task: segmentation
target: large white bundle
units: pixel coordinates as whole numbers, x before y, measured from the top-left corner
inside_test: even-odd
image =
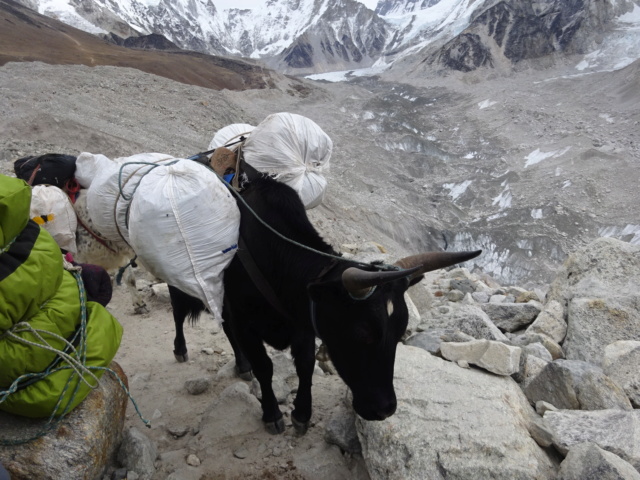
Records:
[[[142,153],[127,157],[122,157],[110,162],[100,161],[100,169],[93,179],[87,193],[87,209],[95,227],[105,238],[115,242],[125,242],[129,245],[128,220],[128,212],[130,201],[142,178],[160,164],[172,163],[175,159],[169,155],[157,153]]]
[[[49,232],[58,244],[60,248],[73,253],[77,253],[76,242],[76,238],[77,218],[69,197],[65,192],[56,186],[48,185],[38,185],[32,188],[32,195],[30,209],[30,215],[33,220]]]
[[[83,152],[76,158],[76,165],[75,178],[82,188],[88,189],[90,186],[93,180],[101,170],[112,168],[114,161],[105,156],[100,154],[94,154],[87,152]]]
[[[188,160],[180,160],[174,164],[158,167],[147,174],[141,181],[131,203],[129,232],[131,245],[144,267],[155,275],[184,292],[201,300],[217,318],[221,319],[223,292],[223,270],[227,267],[236,251],[239,232],[240,212],[230,192],[213,172],[199,163]]]
[[[256,128],[249,124],[241,123],[236,124],[232,124],[224,127],[216,132],[208,147],[208,151],[217,148],[239,140],[241,136],[248,137],[248,134]],[[230,148],[235,149],[235,146]]]
[[[307,209],[315,207],[322,202],[327,183],[322,173],[328,170],[333,145],[329,136],[313,121],[300,115],[288,113],[277,113],[269,116],[252,131],[243,148],[245,160],[257,170],[273,175],[279,180],[287,184],[297,191]]]

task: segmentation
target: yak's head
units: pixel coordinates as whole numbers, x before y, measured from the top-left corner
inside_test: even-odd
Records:
[[[421,279],[423,273],[459,263],[475,257],[482,251],[469,252],[435,252],[412,256],[400,260],[395,264],[400,270],[379,271],[374,265],[365,269],[339,263],[308,287],[312,303],[312,315],[317,333],[325,344],[332,361],[339,374],[353,392],[353,407],[360,416],[367,420],[383,420],[395,412],[397,403],[393,385],[394,365],[397,345],[406,330],[408,321],[408,311],[403,295],[409,287]]]

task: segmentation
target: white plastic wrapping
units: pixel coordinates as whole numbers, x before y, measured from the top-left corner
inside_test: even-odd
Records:
[[[255,127],[249,124],[241,123],[236,124],[232,124],[224,127],[216,132],[208,147],[208,151],[239,140],[242,135],[248,137],[248,134],[252,132]],[[231,149],[236,150],[232,145]]]
[[[76,158],[76,165],[75,178],[82,188],[88,189],[96,175],[105,168],[110,168],[114,161],[101,154],[94,154],[87,152],[83,152]]]
[[[111,241],[130,244],[128,229],[128,211],[131,198],[142,178],[159,164],[166,164],[175,160],[171,155],[156,153],[142,153],[128,157],[124,157],[108,162],[100,160],[100,169],[93,179],[87,193],[87,207],[89,215],[97,231],[103,236]]]
[[[148,271],[184,292],[199,299],[207,306],[217,319],[221,320],[223,296],[223,271],[231,261],[236,251],[239,232],[240,212],[233,197],[216,174],[199,163],[180,159],[177,163],[156,168],[148,173],[140,182],[130,207],[129,233],[131,245],[141,263]]]
[[[287,184],[297,191],[307,209],[315,207],[322,202],[327,183],[322,173],[328,171],[333,145],[331,139],[314,121],[300,115],[289,113],[277,113],[269,116],[254,129],[248,137],[243,148],[245,160],[257,170],[273,175],[277,179]]]
[[[77,218],[69,197],[65,192],[56,186],[48,185],[37,185],[32,188],[32,195],[30,209],[30,215],[33,220],[49,232],[58,244],[60,248],[75,254],[77,252],[76,243],[76,238]]]

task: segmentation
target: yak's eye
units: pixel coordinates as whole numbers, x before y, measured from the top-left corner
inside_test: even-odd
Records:
[[[393,314],[394,310],[394,306],[392,300],[388,300],[387,303],[387,312],[389,317]]]

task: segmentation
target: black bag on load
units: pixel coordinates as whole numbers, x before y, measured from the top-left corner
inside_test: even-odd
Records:
[[[62,154],[50,153],[45,155],[24,157],[14,161],[14,171],[17,177],[26,181],[32,186],[43,184],[53,185],[59,188],[64,188],[68,181],[74,178],[76,166],[76,156]]]

